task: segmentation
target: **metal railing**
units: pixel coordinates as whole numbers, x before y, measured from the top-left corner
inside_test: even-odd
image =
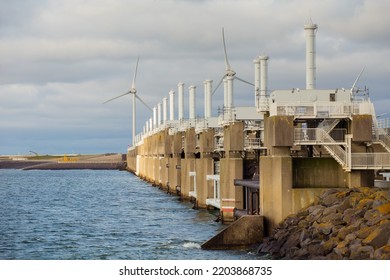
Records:
[[[246,138],[244,141],[244,150],[254,150],[261,149],[262,147],[261,139],[259,138]]]
[[[349,105],[341,104],[340,103],[333,105],[309,104],[283,105],[271,106],[271,115],[279,115],[284,116],[291,115],[297,117],[321,117],[325,118],[330,117],[349,116],[355,114],[359,114],[360,110],[359,102],[354,102]]]
[[[323,145],[330,155],[344,167],[346,167],[347,159],[345,150],[339,145],[346,146],[345,137],[346,133],[346,129],[333,129],[331,133],[332,136],[323,129],[321,128],[294,128],[294,145]]]
[[[323,129],[328,133],[332,131],[337,125],[340,121],[340,119],[325,119],[319,124],[318,128],[322,128]]]
[[[379,118],[378,116],[377,123],[377,127],[382,128],[384,128],[385,129],[390,127],[390,118]]]
[[[334,129],[328,134],[324,129],[320,128],[294,128],[294,144],[298,145],[307,144],[316,144],[320,145],[323,144],[332,145],[336,145],[345,144],[345,136],[348,130],[344,129]]]
[[[351,156],[352,169],[390,169],[390,153],[352,153]]]

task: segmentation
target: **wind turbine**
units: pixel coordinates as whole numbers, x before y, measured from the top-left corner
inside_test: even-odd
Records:
[[[136,88],[136,79],[138,66],[139,60],[139,56],[137,59],[135,71],[131,87],[131,89],[127,92],[118,96],[108,100],[103,103],[104,104],[121,97],[127,95],[131,94],[132,96],[132,145],[136,144],[135,143],[134,139],[135,141],[136,121],[136,99],[137,99],[141,102],[151,111],[153,111],[150,106],[149,106],[138,96]]]
[[[354,93],[354,92],[358,93],[359,89],[360,88],[356,88],[356,85],[365,69],[365,67],[363,67],[363,68],[357,77],[355,81],[352,86],[350,92],[351,90],[351,95],[355,94]]]
[[[224,105],[230,108],[233,104],[233,80],[236,79],[240,81],[248,84],[253,86],[255,85],[237,76],[236,77],[236,73],[230,65],[228,59],[226,47],[225,37],[224,32],[224,28],[222,28],[222,35],[224,51],[225,67],[225,73],[222,77],[220,81],[212,93],[212,95],[213,95],[225,79],[227,80],[227,89],[228,87],[227,100],[225,100],[225,102],[229,103]]]

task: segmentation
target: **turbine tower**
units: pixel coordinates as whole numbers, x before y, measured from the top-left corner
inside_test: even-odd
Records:
[[[120,97],[131,94],[132,96],[132,142],[131,140],[132,146],[135,144],[136,119],[136,99],[137,99],[142,103],[151,111],[153,111],[150,106],[149,106],[138,96],[136,88],[136,80],[138,65],[139,61],[139,57],[138,56],[136,64],[135,71],[131,87],[129,91],[125,93],[113,98],[106,101],[102,104],[105,104]]]
[[[223,87],[228,91],[225,94],[226,98],[224,98],[226,104],[224,104],[225,107],[230,108],[234,106],[233,101],[233,80],[236,79],[240,81],[248,84],[253,86],[255,85],[251,83],[240,78],[240,77],[236,76],[236,73],[230,65],[228,59],[226,47],[225,37],[224,32],[224,28],[222,28],[222,35],[224,51],[225,67],[225,73],[222,77],[221,79],[212,93],[212,95],[213,95],[225,79],[227,82],[227,88]]]

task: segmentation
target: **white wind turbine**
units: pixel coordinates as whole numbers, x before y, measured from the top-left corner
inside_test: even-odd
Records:
[[[149,106],[138,96],[136,88],[136,80],[138,65],[139,61],[139,57],[138,56],[135,71],[131,87],[131,89],[127,92],[104,102],[103,104],[105,104],[111,101],[126,95],[131,94],[132,96],[132,143],[133,146],[135,141],[136,121],[136,99],[137,99],[143,103],[150,111],[153,111],[150,106]]]
[[[217,85],[212,94],[213,95],[225,79],[227,80],[227,89],[226,98],[224,106],[229,108],[233,106],[233,80],[236,79],[240,81],[248,84],[253,86],[255,85],[237,76],[236,77],[236,73],[232,68],[229,63],[227,55],[225,39],[224,32],[224,28],[222,28],[222,35],[224,51],[225,65],[225,73],[222,77],[220,81]]]

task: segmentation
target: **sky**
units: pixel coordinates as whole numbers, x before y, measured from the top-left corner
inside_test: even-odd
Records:
[[[390,112],[390,31],[390,0],[239,0],[20,0],[16,1],[0,0],[0,155],[37,153],[43,154],[98,153],[125,153],[131,141],[132,100],[129,95],[102,105],[105,101],[130,90],[138,55],[140,57],[136,82],[137,94],[152,108],[173,90],[177,93],[177,83],[185,83],[185,104],[188,104],[188,87],[195,84],[197,97],[197,115],[202,115],[203,81],[211,78],[215,88],[224,73],[224,59],[221,29],[225,30],[226,47],[230,64],[240,78],[254,82],[254,59],[260,55],[269,55],[268,90],[305,88],[305,37],[303,26],[311,20],[318,25],[316,48],[317,54],[317,89],[350,88],[364,66],[365,70],[357,85],[363,88],[367,86],[378,115]],[[254,87],[237,81],[234,85],[234,102],[236,106],[254,106]],[[141,103],[137,101],[137,133],[141,132],[145,123],[153,114]],[[213,116],[217,115],[218,106],[223,106],[223,93],[221,87],[213,97]],[[189,114],[185,108],[185,118]]]

